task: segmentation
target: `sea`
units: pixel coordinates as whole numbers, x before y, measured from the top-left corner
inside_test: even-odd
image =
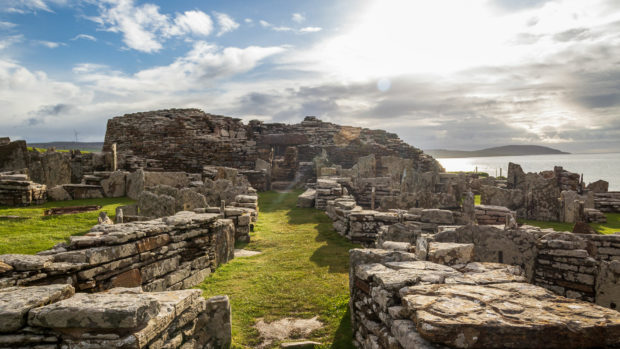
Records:
[[[451,158],[439,158],[437,159],[448,172],[461,171],[471,171],[486,172],[492,176],[500,176],[500,169],[503,176],[507,175],[508,164],[512,162],[520,165],[525,172],[539,172],[547,170],[553,170],[554,166],[561,166],[566,170],[582,174],[586,184],[601,179],[609,182],[609,191],[620,191],[620,153],[603,153],[599,154],[570,154],[548,155],[515,156],[495,157]]]

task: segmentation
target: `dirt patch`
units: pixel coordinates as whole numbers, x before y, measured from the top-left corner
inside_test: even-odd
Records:
[[[275,341],[281,341],[289,339],[301,339],[306,337],[313,331],[323,327],[322,323],[318,319],[318,315],[310,319],[304,319],[284,318],[267,324],[263,319],[259,319],[255,326],[259,332],[262,339],[262,344],[257,348],[265,348],[271,345]]]

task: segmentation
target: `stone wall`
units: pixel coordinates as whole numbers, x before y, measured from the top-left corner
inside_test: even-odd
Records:
[[[551,348],[613,347],[620,344],[620,313],[582,301],[563,298],[535,285],[527,284],[518,267],[494,263],[467,263],[452,267],[417,259],[415,254],[399,251],[354,249],[350,251],[350,306],[355,345],[359,348],[502,348],[506,347]]]
[[[45,204],[47,198],[47,186],[32,182],[26,174],[22,174],[10,172],[4,172],[0,174],[0,205],[13,206],[24,206]]]
[[[475,247],[475,260],[482,262],[497,262],[520,266],[524,271],[528,281],[548,289],[562,296],[584,300],[615,309],[620,302],[620,235],[574,234],[527,226],[516,228],[506,228],[494,226],[464,226],[444,230],[434,235],[422,236],[429,241],[465,243],[473,243]]]
[[[84,175],[91,174],[95,171],[108,171],[113,170],[114,162],[114,157],[112,152],[104,152],[82,153],[78,151],[63,152],[49,151],[41,153],[34,150],[28,151],[26,141],[15,141],[0,146],[0,171],[23,171],[28,174],[34,182],[47,185],[50,188],[60,185],[73,183],[74,184],[80,183]]]
[[[204,113],[196,109],[173,109],[131,114],[112,118],[108,121],[104,146],[104,150],[111,149],[112,144],[116,143],[119,156],[119,168],[130,170],[141,167],[146,169],[155,168],[167,170],[200,173],[204,165],[215,165],[239,168],[253,169],[257,156],[256,141],[252,139],[245,125],[238,119]]]
[[[105,293],[89,294],[75,294],[73,286],[68,285],[50,285],[46,286],[16,287],[0,289],[0,345],[4,348],[89,348],[94,349],[117,348],[225,348],[231,345],[231,317],[228,297],[203,298],[199,290],[144,293],[137,289],[117,288]]]
[[[218,266],[233,258],[235,227],[231,219],[222,219],[219,214],[180,212],[173,216],[150,221],[110,225],[98,225],[92,228],[90,232],[83,236],[71,236],[69,244],[60,244],[51,249],[35,255],[0,255],[0,260],[5,267],[0,269],[0,287],[42,285],[56,283],[64,283],[74,286],[78,291],[96,292],[118,287],[141,287],[146,291],[176,290],[193,286],[201,282]]]
[[[603,212],[610,213],[620,213],[620,192],[608,192],[604,193],[595,193],[594,198],[595,208]]]
[[[500,206],[488,205],[475,205],[475,212],[476,220],[479,225],[504,225],[511,220],[516,223],[516,212],[512,211],[505,207]]]
[[[373,154],[379,158],[377,168],[381,169],[391,167],[380,162],[382,157],[390,157],[408,159],[413,170],[421,172],[439,172],[443,170],[437,161],[420,150],[405,143],[395,135],[384,131],[337,125],[309,117],[299,124],[267,124],[254,120],[245,125],[238,119],[208,114],[196,109],[174,109],[124,115],[108,120],[104,149],[109,151],[113,144],[117,144],[120,168],[131,170],[139,168],[158,170],[177,170],[199,173],[204,165],[227,166],[249,171],[262,171],[267,164],[269,180],[276,182],[304,182],[317,174],[312,165],[321,156],[326,164],[335,164],[343,168],[352,168],[360,158]],[[256,179],[257,189],[264,188],[265,179]]]

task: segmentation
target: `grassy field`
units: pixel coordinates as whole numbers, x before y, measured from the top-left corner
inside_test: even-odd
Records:
[[[301,318],[311,318],[317,315],[325,327],[312,333],[310,339],[325,343],[325,347],[342,348],[352,348],[350,318],[348,307],[348,250],[356,246],[339,236],[333,229],[331,220],[322,212],[314,209],[295,208],[296,199],[300,192],[283,193],[267,192],[259,195],[260,215],[251,242],[242,248],[261,251],[260,255],[244,258],[237,258],[220,268],[200,285],[206,297],[225,294],[230,297],[233,314],[233,348],[253,348],[262,342],[253,326],[258,319],[263,318],[268,322],[286,317]]]
[[[22,220],[12,220],[0,219],[0,254],[16,253],[31,254],[50,248],[59,242],[68,241],[68,237],[74,235],[80,235],[88,232],[93,225],[97,224],[97,219],[100,211],[56,216],[43,216],[44,210],[54,207],[59,207],[89,205],[101,205],[103,210],[114,220],[116,206],[133,203],[132,199],[122,198],[104,198],[97,199],[50,202],[44,205],[18,208],[10,207],[0,207],[0,216],[19,216],[29,218]]]
[[[612,234],[615,232],[620,232],[620,213],[610,213],[606,214],[607,219],[607,223],[600,224],[590,223],[593,228],[599,232],[605,234]],[[548,222],[543,221],[525,220],[521,220],[520,218],[519,223],[527,224],[543,228],[552,228],[557,231],[572,231],[574,223]]]

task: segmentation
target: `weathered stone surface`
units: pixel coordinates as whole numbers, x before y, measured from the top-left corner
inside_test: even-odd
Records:
[[[150,217],[161,217],[170,216],[175,214],[175,208],[176,202],[175,198],[167,195],[157,195],[151,192],[147,191],[142,191],[138,198],[138,207],[140,215]]]
[[[309,189],[305,191],[305,192],[298,196],[297,205],[297,207],[306,208],[310,208],[315,206],[315,204],[316,190],[312,189]]]
[[[126,179],[127,173],[120,171],[115,171],[107,178],[102,180],[101,183],[105,197],[122,197],[126,196]]]
[[[12,266],[0,261],[0,274],[4,274],[3,273],[12,271],[14,268]]]
[[[607,181],[601,180],[597,180],[597,181],[590,183],[587,185],[587,189],[588,189],[595,193],[604,193],[608,192],[609,184]]]
[[[604,347],[620,340],[620,313],[581,301],[569,300],[536,286],[520,283],[508,283],[486,286],[460,285],[430,285],[409,287],[403,297],[403,303],[415,316],[416,327],[425,339],[458,348],[485,348],[520,347],[524,344],[528,347],[563,348]]]
[[[0,255],[0,261],[12,266],[15,270],[20,271],[28,271],[39,270],[44,268],[50,266],[52,262],[52,258],[48,256],[33,255],[13,254],[6,254],[4,255]]]
[[[197,208],[203,208],[208,207],[207,201],[205,196],[189,188],[184,188],[179,191],[179,196],[177,202],[177,207],[184,211],[189,211],[193,210]]]
[[[595,295],[596,304],[614,309],[617,309],[618,305],[620,305],[620,261],[615,260],[610,262],[601,262],[599,268],[596,281]]]
[[[434,223],[439,224],[453,224],[454,220],[452,212],[447,210],[433,209],[426,209],[421,211],[421,218],[422,222]]]
[[[160,306],[157,300],[145,294],[133,294],[129,297],[123,294],[100,293],[98,294],[77,294],[72,298],[31,310],[28,319],[29,325],[53,328],[104,329],[134,329],[145,324],[160,311]]]
[[[180,188],[184,188],[189,186],[189,178],[185,172],[157,172],[145,171],[144,174],[144,183],[145,187],[152,187],[158,185],[167,185],[173,187]]]
[[[0,333],[5,332],[13,332],[25,326],[28,312],[32,309],[47,304],[59,301],[63,299],[71,297],[74,293],[73,287],[69,285],[50,285],[48,286],[37,286],[26,289],[21,287],[12,287],[0,289]]]
[[[431,242],[429,245],[428,260],[435,263],[446,265],[466,264],[474,261],[474,244],[446,243]]]
[[[47,194],[48,200],[53,201],[63,201],[70,200],[72,199],[70,194],[64,189],[62,185],[61,185],[51,188],[47,189]]]
[[[128,197],[134,200],[138,200],[140,195],[145,188],[145,177],[143,169],[139,169],[134,172],[127,175],[126,178],[126,193]]]

